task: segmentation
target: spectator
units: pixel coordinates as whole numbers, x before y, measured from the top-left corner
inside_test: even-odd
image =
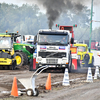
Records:
[[[30,35],[28,39],[28,40],[32,40]]]
[[[65,35],[61,41],[62,43],[66,43],[66,38]]]
[[[41,36],[40,38],[40,42],[47,42],[47,36]]]
[[[85,67],[88,67],[88,65],[90,57],[88,53],[89,52],[87,52],[84,57]]]
[[[17,39],[16,43],[20,43],[21,42]]]

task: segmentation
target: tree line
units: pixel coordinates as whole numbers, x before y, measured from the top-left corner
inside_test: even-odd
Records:
[[[4,33],[7,29],[9,33],[10,32],[15,32],[19,31],[19,34],[24,35],[30,34],[31,35],[36,35],[39,29],[48,29],[48,22],[46,14],[41,12],[39,7],[36,5],[22,4],[24,5],[20,6],[12,4],[0,3],[0,33]],[[60,16],[54,23],[55,23],[52,28],[53,29],[60,29],[56,27],[56,24],[63,25],[72,25],[77,24],[77,28],[74,28],[75,38],[76,39],[80,41],[84,40],[89,39],[90,35],[89,37],[90,31],[89,27],[90,19],[90,10],[86,7],[84,5],[84,9],[80,12],[77,13],[69,10],[69,11],[62,14]],[[95,40],[99,41],[99,32],[100,28],[93,30],[92,35],[92,39]]]

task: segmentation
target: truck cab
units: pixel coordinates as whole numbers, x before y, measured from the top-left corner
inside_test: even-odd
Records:
[[[71,33],[70,35],[69,31],[65,30],[54,30],[48,29],[46,30],[39,30],[39,31],[36,37],[38,38],[33,40],[35,40],[34,44],[36,42],[37,42],[36,45],[37,43],[37,48],[36,63],[36,67],[38,68],[44,65],[48,65],[51,68],[61,68],[63,69],[67,67],[70,71],[70,66],[72,65],[72,61],[70,47],[70,41],[73,42],[71,39]]]

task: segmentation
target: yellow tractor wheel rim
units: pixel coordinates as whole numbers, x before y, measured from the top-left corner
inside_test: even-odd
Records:
[[[21,62],[21,57],[20,56],[16,56],[16,61],[18,66]]]

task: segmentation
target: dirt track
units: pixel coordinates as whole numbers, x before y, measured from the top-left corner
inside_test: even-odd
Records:
[[[100,87],[99,83],[100,85],[99,79],[94,81],[94,83],[86,83],[85,81],[87,76],[86,72],[84,73],[70,73],[69,76],[70,80],[78,78],[80,78],[80,79],[72,81],[70,81],[70,86],[64,87],[66,86],[62,86],[62,82],[60,81],[63,81],[64,74],[60,72],[56,73],[54,72],[50,72],[51,74],[51,83],[59,82],[58,84],[52,85],[52,89],[51,91],[45,90],[45,84],[47,79],[48,73],[41,73],[36,79],[36,85],[39,91],[39,96],[37,97],[29,97],[25,95],[27,94],[25,94],[22,96],[20,96],[17,98],[10,97],[10,92],[12,87],[13,79],[15,76],[17,79],[24,78],[30,78],[32,76],[33,72],[34,71],[29,71],[26,69],[18,69],[13,71],[11,70],[0,70],[0,98],[1,98],[0,100],[11,100],[15,99],[20,100],[34,100],[32,99],[39,100],[67,100],[65,99],[72,100],[99,100],[100,95],[99,90],[100,92]],[[17,80],[18,89],[22,89],[24,88],[20,82],[18,81]]]

